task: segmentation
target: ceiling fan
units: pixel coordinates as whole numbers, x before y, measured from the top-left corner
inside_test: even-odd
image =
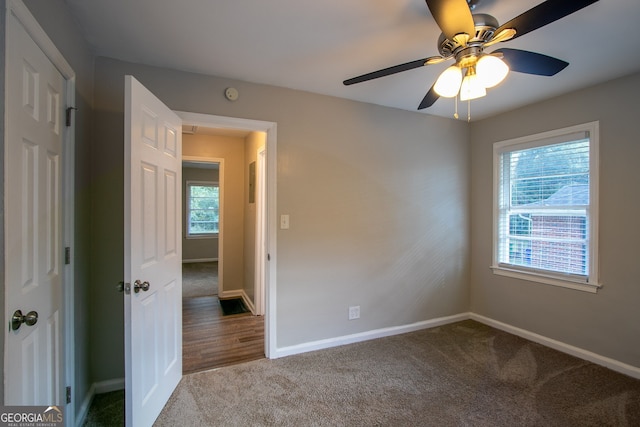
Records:
[[[497,43],[511,40],[565,17],[599,0],[547,0],[505,23],[500,25],[493,16],[486,14],[471,14],[479,0],[425,0],[434,19],[442,31],[437,43],[440,55],[420,59],[358,76],[344,81],[343,85],[350,85],[410,70],[424,66],[437,64],[453,59],[455,64],[446,69],[438,78],[419,105],[418,110],[430,107],[440,97],[460,97],[461,101],[471,100],[485,95],[487,88],[495,86],[505,78],[509,70],[522,73],[545,76],[553,76],[568,66],[568,62],[542,54],[523,50],[504,48],[485,53],[484,49]]]

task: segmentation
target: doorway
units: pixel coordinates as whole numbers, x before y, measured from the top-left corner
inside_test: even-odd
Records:
[[[265,157],[265,133],[247,130],[211,128],[184,123],[183,128],[183,334],[183,374],[191,373],[265,357],[264,328],[264,251],[265,243],[264,232],[266,215],[264,211],[264,163],[259,161]],[[237,303],[230,312],[227,308],[229,302]]]
[[[175,351],[181,348],[182,316],[181,303],[182,279],[182,249],[181,180],[183,155],[189,155],[183,149],[182,127],[184,123],[207,127],[219,127],[227,129],[246,129],[263,133],[266,149],[266,216],[267,220],[265,278],[266,309],[264,319],[264,354],[270,358],[277,357],[276,350],[275,288],[276,274],[276,123],[183,112],[173,112],[157,97],[128,74],[125,78],[125,231],[125,348],[126,424],[131,424],[134,419],[155,417],[169,398],[167,391],[172,391],[182,375],[182,351]],[[138,270],[158,267],[170,269],[167,274],[147,280],[147,272]],[[222,242],[220,256],[228,261],[223,229],[219,236]],[[224,291],[228,292],[227,262],[219,273],[224,280]],[[167,307],[143,305],[151,297]],[[148,329],[156,332],[144,337],[139,335]],[[162,348],[156,349],[156,343],[170,343]],[[179,372],[178,381],[174,381],[173,371]],[[135,363],[144,363],[141,368],[133,369]],[[155,394],[144,394],[144,390],[151,390]],[[145,220],[140,219],[144,207]],[[152,262],[143,262],[146,255]],[[161,286],[149,286],[153,281]],[[225,200],[223,183],[223,205]],[[144,187],[140,180],[145,178]],[[145,129],[143,133],[134,130]]]
[[[257,120],[180,111],[175,111],[184,123],[192,125],[220,129],[240,129],[259,132],[263,132],[266,136],[265,145],[264,171],[262,175],[264,180],[264,204],[263,211],[265,215],[264,222],[264,255],[265,259],[263,276],[264,280],[264,353],[267,358],[277,358],[277,319],[276,315],[277,299],[277,123]]]

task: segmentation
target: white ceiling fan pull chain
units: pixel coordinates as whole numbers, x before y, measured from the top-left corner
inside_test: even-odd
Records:
[[[454,118],[457,119],[459,118],[458,111],[458,98],[456,95],[455,100],[455,107]]]

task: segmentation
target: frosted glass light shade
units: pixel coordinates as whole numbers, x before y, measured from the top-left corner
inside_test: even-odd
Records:
[[[509,71],[509,68],[506,63],[496,56],[488,55],[483,55],[478,61],[476,65],[476,73],[478,78],[485,88],[490,88],[495,86],[504,80]]]
[[[467,73],[462,82],[460,90],[460,100],[465,101],[482,97],[486,95],[486,91],[484,86],[476,74]]]
[[[462,80],[462,72],[460,68],[456,66],[450,66],[441,73],[434,86],[434,90],[439,96],[449,98],[454,97],[458,94]]]

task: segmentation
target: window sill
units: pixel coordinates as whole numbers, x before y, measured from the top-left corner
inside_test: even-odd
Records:
[[[192,235],[188,235],[185,237],[187,240],[208,239],[217,239],[218,237],[218,233],[214,233],[216,234],[210,234]]]
[[[563,279],[563,278],[536,272],[524,271],[501,266],[490,266],[494,274],[543,284],[561,287],[591,293],[596,293],[603,286],[600,284],[587,283],[583,281]]]

